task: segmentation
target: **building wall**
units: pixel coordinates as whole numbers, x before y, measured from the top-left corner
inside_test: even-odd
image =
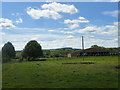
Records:
[[[72,57],[71,54],[68,54],[67,57],[70,58]]]

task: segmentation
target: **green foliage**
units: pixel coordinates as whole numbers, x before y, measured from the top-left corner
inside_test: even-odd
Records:
[[[43,53],[44,57],[49,58],[50,56],[50,50],[43,50]]]
[[[104,48],[104,47],[96,45],[92,45],[91,48]]]
[[[7,42],[2,48],[2,61],[5,62],[11,61],[12,58],[14,58],[16,53],[15,54],[15,49],[11,42]]]
[[[52,57],[60,57],[62,55],[60,53],[56,51],[57,52],[53,51],[55,52],[51,52],[50,55]]]
[[[22,51],[16,51],[16,59],[20,59],[22,56]]]
[[[78,49],[66,48],[63,48],[59,49],[53,49],[47,50],[43,50],[44,56],[44,57],[48,57],[46,58],[51,57],[66,57],[68,53],[71,53],[77,50],[80,50]]]
[[[24,49],[22,53],[22,57],[25,58],[27,58],[29,60],[34,59],[40,57],[44,56],[43,55],[43,53],[40,45],[37,41],[33,40],[32,40],[28,42]]]

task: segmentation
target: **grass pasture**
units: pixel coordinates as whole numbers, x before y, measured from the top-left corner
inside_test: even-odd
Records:
[[[86,57],[84,61],[83,61],[81,57],[77,58],[68,58],[52,59],[48,59],[45,61],[35,61],[27,62],[29,61],[24,62],[6,63],[5,62],[2,66],[3,72],[2,74],[3,80],[2,82],[3,88],[118,88],[118,74],[119,70],[115,68],[118,64],[118,57],[116,56],[101,56],[99,57]],[[96,64],[61,64],[64,63],[68,63],[70,62],[93,62]]]

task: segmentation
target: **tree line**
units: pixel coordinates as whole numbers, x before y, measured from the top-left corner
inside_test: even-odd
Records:
[[[3,47],[2,48],[2,49],[0,53],[0,57],[2,57],[2,60],[0,61],[5,62],[9,62],[13,59],[17,59],[15,60],[19,59],[19,61],[27,60],[28,61],[35,60],[42,57],[47,58],[62,57],[67,57],[67,54],[70,53],[80,50],[81,49],[66,48],[54,49],[44,50],[43,51],[41,46],[36,40],[32,40],[28,42],[25,46],[23,50],[18,53],[19,52],[16,52],[14,47],[11,42],[9,42],[5,43]],[[91,48],[99,48],[111,50],[116,51],[120,48],[107,48],[96,45],[92,45]]]
[[[28,42],[25,46],[21,54],[20,62],[21,61],[24,59],[27,59],[29,61],[30,60],[34,60],[35,59],[43,56],[43,53],[41,45],[35,40],[32,40]],[[9,62],[14,58],[16,57],[16,52],[14,47],[11,42],[7,42],[2,48],[1,52],[2,54],[2,62],[4,63],[5,62]]]

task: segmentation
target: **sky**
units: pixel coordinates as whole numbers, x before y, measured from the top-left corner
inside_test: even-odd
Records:
[[[118,23],[119,25],[118,18],[118,14],[119,12],[118,7],[118,3],[116,2],[3,2],[2,5],[2,18],[0,18],[0,36],[2,36],[0,47],[2,47],[7,41],[11,42],[14,46],[16,50],[22,50],[27,43],[31,40],[37,40],[40,44],[42,47],[42,49],[53,49],[67,47],[77,48],[81,49],[81,37],[84,36],[84,38],[85,48],[89,48],[92,45],[97,45],[105,47],[117,47],[118,45],[118,36],[119,38],[118,31]]]

